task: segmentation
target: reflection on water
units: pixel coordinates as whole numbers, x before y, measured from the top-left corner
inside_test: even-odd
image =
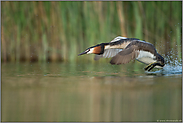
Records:
[[[7,64],[2,64],[2,121],[38,121],[82,121],[146,121],[169,120],[181,120],[181,91],[182,71],[175,74],[171,73],[171,74],[165,72],[167,68],[163,70],[154,69],[151,73],[146,73],[143,69],[144,65],[139,63],[132,63],[125,65],[117,66],[113,66],[107,63],[106,64],[100,63],[96,64],[86,63],[66,63],[68,64],[60,63],[50,63],[40,64],[36,63],[22,64],[13,64],[9,63]]]

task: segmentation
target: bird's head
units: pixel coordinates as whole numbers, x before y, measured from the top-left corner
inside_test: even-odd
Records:
[[[159,63],[163,66],[165,66],[165,64],[166,64],[164,59],[161,55],[157,53],[157,57],[156,60],[157,58],[157,63]]]
[[[80,56],[78,55],[91,54],[98,54],[99,55],[104,53],[104,45],[103,44],[99,44],[88,48],[83,52],[77,55]]]

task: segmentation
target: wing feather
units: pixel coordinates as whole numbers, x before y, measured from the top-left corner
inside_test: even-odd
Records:
[[[115,56],[111,59],[110,63],[113,64],[125,64],[131,61],[132,60],[136,59],[138,57],[139,53],[140,50],[145,51],[151,52],[152,54],[156,55],[157,52],[156,51],[155,47],[150,43],[145,42],[141,41],[135,41],[131,42],[128,46],[127,45],[125,49],[120,52]]]
[[[132,46],[126,49],[125,49],[117,54],[117,55],[112,58],[110,62],[111,64],[115,64],[119,65],[120,64],[124,64],[128,63],[132,60],[136,59],[137,58],[139,54],[138,47],[133,45]]]
[[[113,57],[121,51],[123,50],[121,49],[106,49],[103,54],[99,55],[95,55],[94,60],[98,60],[103,57],[105,58],[109,58]]]

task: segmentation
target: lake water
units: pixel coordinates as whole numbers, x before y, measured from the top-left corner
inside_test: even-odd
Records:
[[[93,63],[80,62],[74,63],[46,63],[2,63],[1,95],[2,107],[1,105],[2,113],[2,122],[15,121],[19,122],[23,121],[27,122],[56,121],[64,122],[65,121],[89,121],[140,121],[182,121],[182,67],[180,64],[175,66],[167,65],[163,70],[155,69],[151,72],[145,72],[143,69],[145,65],[137,62],[124,65],[111,65],[108,63],[97,62]]]

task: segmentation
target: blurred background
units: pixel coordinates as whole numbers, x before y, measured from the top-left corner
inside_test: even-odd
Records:
[[[116,2],[110,1],[106,2],[96,1],[87,1],[73,2],[69,1],[47,2],[23,2],[1,1],[1,53],[2,69],[1,88],[2,110],[1,114],[3,123],[12,121],[17,122],[61,122],[76,121],[80,122],[121,121],[130,122],[135,121],[144,122],[171,121],[182,122],[182,49],[182,1],[154,2],[139,2],[141,1],[125,2],[120,1]],[[152,43],[160,54],[165,58],[166,66],[162,69],[154,69],[149,72],[144,71],[145,64],[134,61],[124,65],[111,65],[108,59],[100,59],[98,62],[93,60],[94,55],[87,55],[79,56],[77,55],[89,47],[100,43],[109,42],[117,36],[125,36],[131,38],[137,38]]]
[[[67,61],[74,62],[79,59],[87,61],[93,61],[93,57],[89,56],[81,57],[77,57],[78,53],[82,52],[89,47],[103,42],[109,42],[117,36],[126,36],[132,38],[138,38],[154,44],[160,54],[165,56],[170,55],[172,51],[180,61],[181,57],[181,49],[182,41],[181,37],[182,33],[182,1],[144,2],[137,1],[131,2],[121,2],[123,1],[115,2],[111,1],[109,2],[93,1],[71,2],[72,1],[58,2],[11,2],[2,2],[2,32],[1,36],[2,44],[2,62],[13,61],[13,62],[28,61],[37,61],[41,62],[50,61]]]

